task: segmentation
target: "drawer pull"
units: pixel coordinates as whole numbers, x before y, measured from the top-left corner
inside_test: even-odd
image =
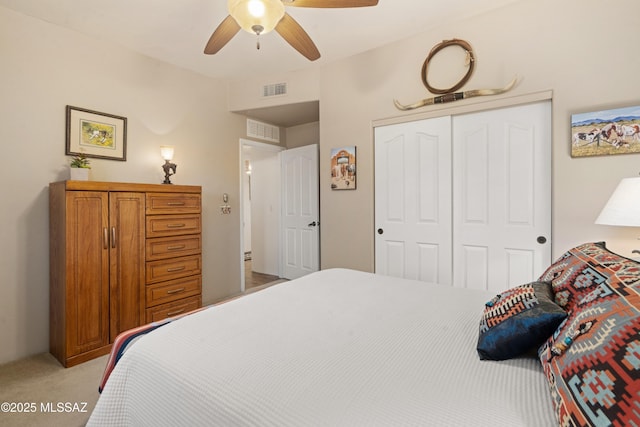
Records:
[[[179,314],[183,313],[185,311],[184,307],[183,309],[172,312],[167,313],[168,318],[169,317]]]
[[[181,267],[168,268],[167,271],[168,272],[175,272],[184,270],[187,267],[183,266],[179,266]]]
[[[166,293],[169,295],[180,293],[186,290],[185,289],[184,287],[178,289],[168,290]]]
[[[108,244],[109,238],[108,231],[107,227],[104,227],[103,230],[103,249],[108,249]]]
[[[166,228],[182,228],[186,226],[186,224],[182,223],[178,223],[180,224],[167,224]]]
[[[184,206],[185,204],[185,202],[168,202],[167,205],[170,206]]]
[[[178,245],[174,246],[168,246],[167,249],[169,251],[171,251],[183,249],[187,246],[185,245]]]

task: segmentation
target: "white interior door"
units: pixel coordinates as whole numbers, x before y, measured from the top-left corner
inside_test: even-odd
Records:
[[[377,273],[394,276],[447,284],[451,283],[452,264],[451,237],[451,121],[450,116],[375,128],[375,213],[376,227],[375,250],[375,268]]]
[[[318,157],[318,144],[314,144],[280,152],[281,163],[282,191],[281,225],[282,270],[284,278],[293,279],[319,270],[319,180]]]
[[[551,230],[551,149],[550,102],[538,103],[457,116],[453,117],[453,193],[454,197],[453,242],[453,256],[455,261],[454,286],[501,291],[513,286],[529,282],[540,275],[551,258],[550,234]]]

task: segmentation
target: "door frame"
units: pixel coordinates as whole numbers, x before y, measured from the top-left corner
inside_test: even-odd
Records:
[[[241,138],[239,140],[239,177],[240,193],[239,197],[240,233],[240,250],[239,254],[240,264],[240,291],[242,294],[245,290],[244,252],[244,234],[245,230],[244,217],[244,212],[245,208],[244,203],[245,181],[244,179],[245,171],[244,163],[247,158],[244,153],[244,147],[251,147],[266,152],[272,152],[277,156],[279,152],[286,149],[283,147]],[[278,240],[278,269],[281,269],[281,263],[280,252],[281,242]],[[279,271],[279,276],[281,276],[281,271]],[[277,234],[280,235],[280,229]]]

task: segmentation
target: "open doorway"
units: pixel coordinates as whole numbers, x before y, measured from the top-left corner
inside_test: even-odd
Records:
[[[279,258],[280,248],[279,228],[280,214],[280,166],[278,153],[284,149],[278,146],[241,139],[240,143],[241,175],[241,185],[242,201],[240,209],[241,219],[241,254],[244,261],[244,267],[241,272],[241,291],[246,292],[277,280],[281,277]]]

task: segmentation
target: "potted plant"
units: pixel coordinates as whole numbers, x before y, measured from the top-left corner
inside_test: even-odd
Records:
[[[77,155],[72,157],[70,164],[70,180],[88,180],[88,175],[91,168],[89,160],[84,153],[80,153]]]

